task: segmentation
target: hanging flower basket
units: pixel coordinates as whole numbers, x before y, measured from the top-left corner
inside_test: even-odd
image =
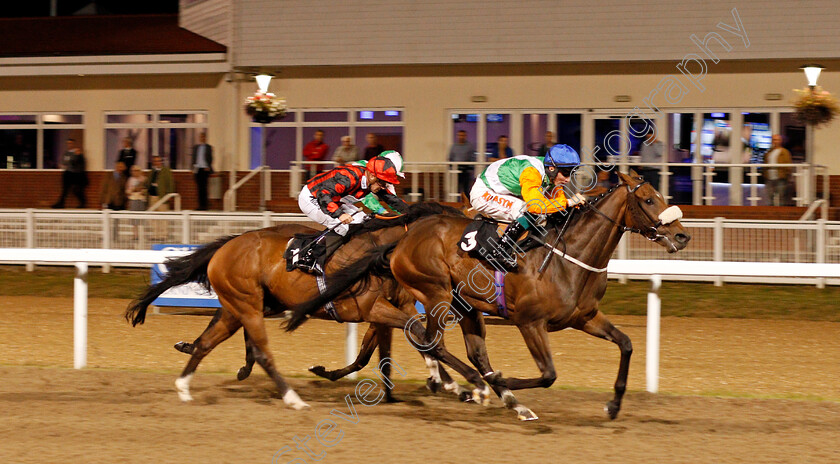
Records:
[[[257,123],[268,124],[278,119],[282,119],[285,115],[287,110],[285,98],[277,97],[272,93],[263,93],[257,92],[252,96],[246,97],[245,106],[246,113],[252,117],[252,121]]]
[[[801,122],[812,125],[816,127],[827,124],[837,116],[840,112],[840,106],[832,94],[818,86],[814,88],[794,89],[798,96],[794,99],[793,104],[795,108],[797,117]]]

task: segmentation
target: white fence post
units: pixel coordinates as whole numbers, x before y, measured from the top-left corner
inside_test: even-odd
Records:
[[[357,323],[346,323],[345,350],[345,365],[350,365],[355,361],[357,354]],[[357,372],[353,372],[347,376],[351,380],[357,378]]]
[[[191,225],[190,222],[190,211],[182,211],[182,244],[189,244],[190,242]]]
[[[816,231],[816,263],[826,263],[826,220],[822,218],[816,221],[817,228]],[[817,288],[821,289],[825,288],[826,282],[826,278],[817,278],[816,283]]]
[[[102,249],[110,249],[112,245],[111,242],[112,235],[111,228],[110,209],[104,209],[102,213]],[[102,270],[103,273],[110,273],[110,263],[103,263]]]
[[[661,307],[661,302],[659,292],[661,285],[661,276],[655,274],[651,276],[651,289],[648,294],[647,309],[646,362],[646,390],[651,393],[657,393],[659,386],[660,323]]]
[[[629,238],[627,237],[631,234],[626,233],[621,236],[618,246],[618,259],[628,259],[628,244]],[[620,275],[618,278],[619,283],[624,284],[628,283],[628,277],[625,275]]]
[[[87,303],[88,297],[87,277],[88,273],[88,263],[80,262],[75,263],[76,273],[74,281],[74,369],[81,369],[86,366],[87,356],[87,313],[88,307]]]
[[[272,212],[270,211],[264,211],[262,215],[262,225],[265,229],[272,226]]]
[[[35,222],[34,209],[28,208],[26,211],[26,248],[35,248]],[[31,272],[35,270],[35,264],[29,261],[26,265],[26,271]]]
[[[724,249],[723,251],[724,240],[723,217],[714,217],[713,242],[713,261],[723,261]],[[723,278],[719,276],[715,278],[714,286],[723,286]]]

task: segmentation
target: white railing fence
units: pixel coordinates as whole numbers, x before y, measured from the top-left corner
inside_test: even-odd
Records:
[[[0,210],[0,247],[21,248],[91,248],[148,250],[152,244],[204,244],[224,236],[243,233],[251,230],[283,224],[314,225],[312,221],[300,214],[214,212],[192,211],[170,212],[144,212],[75,210],[30,210]],[[717,219],[685,219],[681,221],[692,237],[688,247],[677,254],[665,254],[662,247],[634,234],[625,234],[614,255],[617,259],[650,259],[673,260],[816,263],[840,263],[840,222],[820,220],[812,221],[774,221]],[[725,282],[742,282],[751,277],[720,277],[713,280],[719,284]],[[780,278],[770,280],[775,283],[802,283],[802,279]],[[824,285],[822,280],[810,279],[809,283]],[[830,284],[840,283],[831,279]]]
[[[661,301],[659,295],[662,277],[667,276],[695,278],[728,276],[732,277],[777,278],[793,277],[819,279],[840,278],[840,264],[788,263],[716,262],[641,260],[614,260],[609,262],[608,273],[613,276],[644,276],[650,279],[652,284],[648,297],[646,353],[646,390],[653,393],[658,392],[660,347],[660,315]],[[76,266],[76,275],[74,281],[74,368],[79,369],[86,367],[87,357],[87,273],[89,264],[121,264],[148,265],[162,263],[168,258],[181,256],[189,252],[134,250],[70,249],[36,249],[0,248],[0,261],[18,263],[33,262]],[[355,324],[349,324],[345,338],[345,360],[348,365],[356,358],[357,341]]]

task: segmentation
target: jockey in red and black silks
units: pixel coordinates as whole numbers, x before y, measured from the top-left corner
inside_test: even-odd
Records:
[[[377,157],[368,161],[365,166],[351,165],[343,165],[315,176],[306,183],[299,196],[299,207],[311,219],[329,228],[335,227],[334,232],[342,237],[349,229],[348,224],[361,222],[364,218],[362,214],[358,214],[361,210],[354,205],[370,192],[374,194],[391,208],[400,212],[407,207],[406,203],[397,196],[393,188],[393,184],[399,184],[399,174],[393,162],[389,158]]]

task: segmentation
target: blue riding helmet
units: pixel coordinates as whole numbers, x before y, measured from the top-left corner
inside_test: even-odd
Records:
[[[578,166],[581,162],[579,154],[572,148],[564,144],[556,144],[549,149],[544,159],[544,165],[547,167],[573,167]]]

